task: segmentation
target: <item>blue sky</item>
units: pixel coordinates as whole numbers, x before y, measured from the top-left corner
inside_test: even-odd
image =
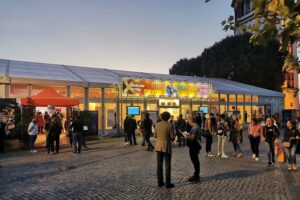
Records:
[[[234,12],[230,6],[231,0],[214,0],[210,3],[204,3],[204,0],[0,0],[0,58],[39,62],[117,69],[161,73],[167,73],[170,67],[181,58],[188,58],[200,55],[203,49],[212,45],[233,32],[223,32],[220,22]]]

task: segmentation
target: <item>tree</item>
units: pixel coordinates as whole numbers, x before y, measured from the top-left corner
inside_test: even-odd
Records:
[[[281,91],[281,87],[284,80],[284,73],[282,73],[282,69],[284,58],[280,52],[278,51],[279,45],[278,41],[274,40],[269,40],[262,45],[258,46],[249,43],[250,36],[252,35],[248,33],[241,35],[228,37],[214,44],[212,47],[205,49],[201,55],[195,58],[189,59],[185,58],[180,60],[169,70],[170,74],[187,75],[194,75],[215,78],[222,78],[269,89],[279,91]]]
[[[292,67],[294,69],[299,71],[299,64],[295,66],[295,58],[292,57],[291,52],[288,47],[296,42],[300,40],[300,0],[251,0],[251,7],[253,11],[254,20],[254,24],[248,25],[240,25],[237,20],[235,20],[233,16],[229,16],[228,19],[222,22],[223,28],[225,30],[234,30],[239,27],[252,34],[250,40],[251,43],[259,45],[264,43],[270,39],[279,39],[280,43],[279,50],[287,55],[283,69],[286,70],[286,66]],[[241,2],[243,0],[234,0],[237,2]],[[204,0],[208,2],[212,0]]]

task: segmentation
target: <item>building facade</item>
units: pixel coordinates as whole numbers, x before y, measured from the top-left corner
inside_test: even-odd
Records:
[[[285,79],[284,83],[282,87],[282,90],[285,95],[285,109],[293,109],[298,110],[300,109],[299,104],[299,80],[298,71],[294,69],[290,68],[289,67],[286,71]],[[239,26],[235,29],[235,34],[240,34],[244,31],[240,28],[243,24],[248,26],[253,24],[255,19],[254,18],[254,13],[250,6],[251,0],[233,0],[231,5],[234,9],[235,17],[235,21]],[[289,53],[296,58],[298,58],[297,52],[299,47],[298,43],[294,43],[289,49]]]
[[[183,76],[126,71],[62,65],[6,60],[0,60],[0,98],[16,98],[19,103],[22,98],[30,97],[37,94],[49,87],[53,88],[59,93],[67,97],[79,99],[80,105],[73,108],[80,111],[87,110],[96,112],[98,117],[98,126],[100,135],[113,131],[118,131],[123,128],[123,122],[128,114],[130,107],[135,107],[139,110],[135,117],[137,120],[141,120],[144,112],[149,112],[154,120],[162,111],[168,111],[176,118],[181,113],[185,118],[198,112],[202,111],[207,113],[212,112],[216,114],[225,113],[239,113],[241,117],[241,123],[245,122],[249,123],[252,117],[261,114],[266,116],[270,116],[276,113],[281,113],[284,103],[284,94],[277,92],[231,81],[223,79]],[[62,108],[64,113],[67,109]]]

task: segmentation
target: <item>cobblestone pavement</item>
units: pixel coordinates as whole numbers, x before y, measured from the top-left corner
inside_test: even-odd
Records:
[[[216,157],[209,158],[204,156],[203,149],[200,154],[201,166],[201,183],[194,184],[187,182],[187,178],[192,174],[193,168],[188,153],[188,149],[184,147],[174,147],[172,162],[172,181],[176,185],[173,189],[158,188],[156,176],[156,152],[146,152],[144,147],[139,146],[124,146],[122,137],[88,142],[89,150],[84,150],[82,154],[77,156],[71,155],[71,148],[65,147],[59,155],[47,155],[46,151],[42,149],[36,154],[23,151],[16,151],[0,155],[0,199],[78,199],[111,199],[115,200],[122,199],[202,199],[276,199],[299,199],[300,191],[299,182],[299,172],[288,173],[286,167],[279,164],[266,168],[266,159],[265,146],[261,144],[261,160],[257,162],[251,159],[248,140],[241,144],[245,154],[244,158],[235,158],[223,159]],[[228,156],[233,153],[231,144],[227,144]],[[212,145],[216,149],[216,142]]]

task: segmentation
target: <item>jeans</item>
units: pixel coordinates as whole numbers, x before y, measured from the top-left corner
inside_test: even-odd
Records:
[[[198,152],[193,151],[190,147],[189,151],[190,157],[194,167],[194,177],[199,177],[200,175],[200,163],[198,155],[200,153]]]
[[[73,142],[73,153],[80,153],[81,151],[82,135],[82,133],[74,133],[72,134]]]
[[[54,152],[54,141],[55,143],[55,148],[56,146],[55,150],[56,148],[56,153],[59,153],[59,145],[60,135],[53,135],[49,134],[49,142],[50,144],[48,149],[48,153],[49,153],[51,152],[49,151]]]
[[[241,149],[239,143],[238,145],[237,141],[233,141],[234,152],[235,151],[237,153],[241,153]]]
[[[227,136],[225,135],[220,135],[216,136],[218,137],[218,154],[225,155],[224,149],[225,147],[225,143],[227,139]]]
[[[206,153],[212,152],[211,151],[211,147],[213,142],[213,138],[212,135],[206,135]]]
[[[37,135],[29,135],[30,141],[30,150],[34,150],[35,149],[34,146],[35,142],[37,138]]]
[[[292,143],[290,148],[284,148],[285,153],[288,164],[292,165],[292,164],[296,165],[296,153],[297,143]]]
[[[260,137],[258,137],[254,138],[253,136],[249,135],[249,139],[251,147],[252,153],[256,155],[257,159],[259,156],[259,151]]]
[[[157,169],[158,185],[162,185],[163,183],[163,162],[165,159],[165,167],[166,185],[167,185],[171,183],[171,154],[162,152],[157,152]]]
[[[272,141],[266,141],[265,143],[268,149],[268,153],[267,154],[268,158],[268,162],[272,162],[275,163],[275,155],[274,146],[274,142]]]
[[[137,144],[136,141],[135,131],[128,131],[128,138],[130,142],[130,145],[132,145],[132,139],[135,145]]]
[[[150,139],[151,133],[149,132],[144,131],[146,132],[144,132],[145,140],[146,141],[148,145],[148,149],[150,150],[154,149],[154,147],[151,142]]]

